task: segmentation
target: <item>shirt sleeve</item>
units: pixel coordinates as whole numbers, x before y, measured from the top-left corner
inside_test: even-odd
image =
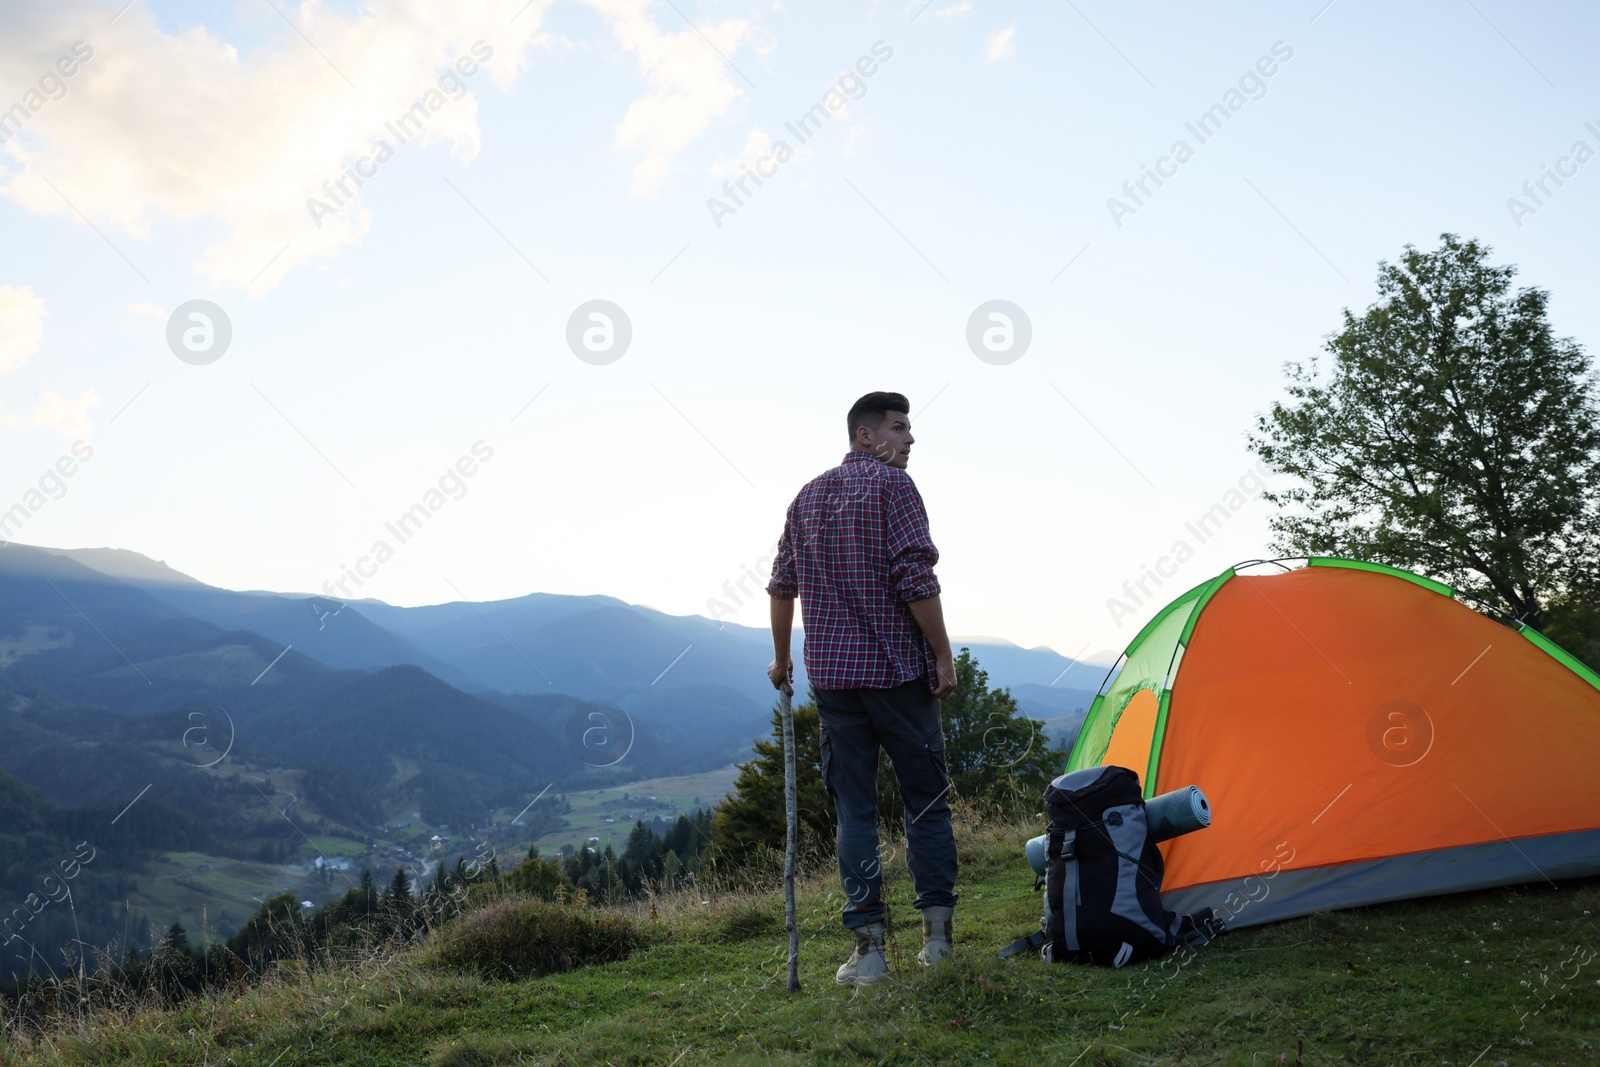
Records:
[[[914,484],[908,477],[892,479],[887,487],[884,511],[890,583],[902,601],[910,602],[938,596],[942,590],[933,569],[939,558],[939,553],[932,541],[924,503]]]
[[[766,589],[770,597],[783,598],[795,598],[798,593],[793,547],[793,537],[795,505],[791,504],[785,522],[774,561],[771,578]]]

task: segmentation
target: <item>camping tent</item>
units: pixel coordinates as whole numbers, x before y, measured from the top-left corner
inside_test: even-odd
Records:
[[[1445,584],[1379,564],[1314,557],[1303,567],[1265,574],[1224,573],[1171,602],[1136,636],[1090,708],[1067,770],[1113,763],[1139,772],[1147,797],[1196,783],[1209,796],[1214,817],[1209,829],[1163,842],[1165,906],[1183,913],[1208,905],[1240,927],[1315,911],[1492,886],[1600,874],[1600,677],[1533,629],[1505,626],[1459,602]]]

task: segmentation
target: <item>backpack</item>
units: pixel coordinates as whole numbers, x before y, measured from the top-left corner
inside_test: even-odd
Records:
[[[1225,924],[1207,908],[1188,916],[1164,909],[1159,893],[1165,864],[1149,831],[1140,781],[1134,770],[1102,765],[1059,776],[1044,791],[1048,825],[1042,930],[1019,939],[1000,952],[1001,959],[1038,947],[1045,962],[1091,963],[1114,968],[1166,955],[1182,944],[1203,945],[1226,932]]]

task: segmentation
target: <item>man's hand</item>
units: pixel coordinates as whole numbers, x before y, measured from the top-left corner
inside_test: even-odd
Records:
[[[792,692],[793,684],[793,662],[791,658],[785,657],[781,660],[775,658],[769,665],[767,669],[767,674],[775,689],[782,689],[786,681]]]
[[[772,596],[770,602],[770,614],[774,653],[774,659],[768,668],[767,674],[775,689],[782,689],[786,682],[793,691],[793,666],[791,646],[795,601],[793,597]]]
[[[953,658],[950,654],[946,653],[936,658],[936,671],[938,683],[932,692],[936,698],[941,700],[951,695],[956,687],[957,679]]]
[[[909,610],[926,639],[935,657],[937,684],[933,689],[934,696],[941,700],[950,695],[956,687],[956,675],[951,645],[946,631],[940,598],[936,596],[908,603]]]

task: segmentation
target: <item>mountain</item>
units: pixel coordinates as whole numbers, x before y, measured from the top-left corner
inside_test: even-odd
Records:
[[[284,646],[299,646],[302,652],[333,668],[372,669],[405,664],[417,665],[460,688],[481,689],[483,684],[429,655],[362,615],[356,607],[323,597],[307,597],[257,591],[231,591],[206,585],[158,561],[125,549],[36,549],[66,559],[146,593],[175,612],[227,630],[249,630]],[[335,618],[340,624],[329,628]]]
[[[40,551],[70,559],[94,571],[130,584],[167,584],[197,586],[202,584],[195,579],[172,568],[163,561],[157,561],[131,550],[111,548],[59,549],[39,546]]]
[[[164,740],[182,756],[197,721],[226,736],[234,756],[262,765],[316,769],[334,796],[347,785],[369,799],[354,809],[322,813],[357,830],[366,830],[372,812],[416,805],[437,822],[471,823],[483,811],[531,794],[543,785],[586,773],[592,761],[566,738],[566,718],[583,700],[567,695],[539,709],[511,709],[452,686],[416,665],[401,664],[370,670],[339,670],[252,631],[227,630],[180,612],[164,601],[63,556],[14,545],[0,553],[0,706],[13,717],[12,752],[29,754],[9,764],[15,772],[66,792],[53,767],[98,768],[94,780],[131,784],[141,760],[115,748],[119,740],[154,742],[130,725],[161,721]],[[650,743],[639,745],[627,768],[641,776],[680,769],[697,755],[691,746],[672,746],[650,731],[650,721],[674,730],[673,716],[652,716],[650,701],[642,702]],[[729,761],[725,743],[704,756],[716,767]]]
[[[771,656],[769,631],[691,616],[675,616],[603,595],[577,596],[536,593],[498,601],[399,607],[372,600],[339,601],[323,597],[216,589],[136,553],[114,549],[38,550],[94,568],[152,596],[173,613],[229,630],[251,631],[331,667],[370,670],[402,665],[418,666],[459,689],[494,699],[494,694],[563,693],[582,699],[620,702],[630,710],[672,706],[688,715],[660,713],[656,724],[664,744],[675,732],[685,740],[703,738],[720,746],[729,738],[763,735],[775,696],[763,673]],[[1066,658],[1045,647],[1027,649],[996,638],[956,639],[955,648],[970,647],[996,687],[1010,687],[1026,715],[1053,720],[1087,706],[1103,668]],[[796,689],[805,693],[804,662],[796,662]]]
[[[209,842],[206,832],[179,812],[152,802],[126,812],[123,818],[113,819],[116,809],[61,806],[16,776],[0,770],[0,895],[10,910],[3,916],[6,950],[0,954],[0,983],[8,983],[31,970],[52,970],[63,966],[62,946],[106,946],[115,942],[147,944],[142,920],[127,933],[132,916],[123,903],[156,850],[201,848]],[[68,949],[67,959],[84,956],[83,951]]]
[[[403,608],[376,602],[215,588],[138,553],[117,549],[45,549],[12,543],[0,546],[0,866],[0,890],[25,900],[29,878],[78,846],[102,851],[74,892],[84,939],[103,946],[131,919],[163,925],[176,913],[230,923],[253,892],[317,891],[336,861],[429,866],[451,827],[487,834],[515,854],[561,823],[568,791],[725,767],[769,734],[775,695],[763,671],[772,654],[767,630],[672,615],[610,597],[534,594],[500,601]],[[1024,712],[1043,721],[1052,746],[1077,732],[1097,671],[1041,649],[982,639],[956,643],[972,649],[996,686],[1011,686]],[[38,912],[35,945],[59,952],[81,935],[59,908]],[[26,954],[0,967],[0,978],[40,965]],[[250,875],[205,875],[219,863]]]
[[[478,714],[486,708],[527,711],[503,699],[517,694],[557,695],[568,709],[585,700],[613,704],[645,742],[634,747],[628,766],[641,772],[662,762],[680,772],[724,765],[766,732],[775,696],[763,672],[771,654],[767,630],[667,614],[606,596],[535,594],[498,601],[405,608],[380,603],[217,589],[137,553],[116,549],[43,549],[13,544],[0,553],[0,669],[17,662],[22,676],[71,698],[138,714],[202,698],[248,714],[269,694],[289,693],[289,705],[338,715],[336,708],[378,693],[399,694],[392,678],[406,678],[433,702],[434,714]],[[978,638],[955,642],[972,650],[996,687],[1010,687],[1025,714],[1052,722],[1051,738],[1058,743],[1090,700],[1101,670],[1042,648],[1026,649],[998,639]],[[249,744],[263,752],[308,751],[306,738],[282,714],[264,716]],[[327,671],[357,671],[369,677],[346,682],[322,676]],[[558,765],[524,761],[517,771],[547,773]],[[804,694],[804,665],[797,664],[797,687]],[[561,734],[560,724],[544,722],[549,737]],[[421,668],[419,673],[387,674],[401,667]],[[356,776],[375,785],[370,767]],[[407,758],[385,748],[386,759]]]

